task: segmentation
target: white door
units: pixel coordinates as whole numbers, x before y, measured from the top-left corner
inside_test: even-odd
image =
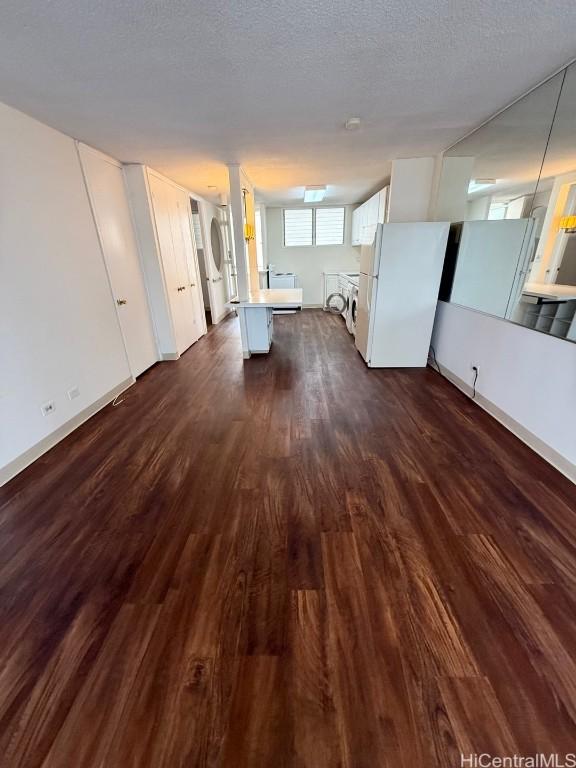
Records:
[[[206,325],[197,254],[196,252],[191,219],[191,212],[188,195],[183,192],[178,195],[177,204],[179,226],[183,251],[182,266],[186,288],[184,292],[187,302],[189,314],[189,321],[193,330],[194,342],[206,332]]]
[[[163,267],[166,289],[168,296],[177,351],[181,355],[195,340],[190,321],[190,313],[187,306],[188,302],[184,295],[188,284],[183,266],[181,262],[183,250],[178,238],[182,238],[179,232],[178,211],[176,203],[175,188],[151,173],[149,177],[154,210],[154,214]]]
[[[124,178],[121,165],[112,159],[84,145],[78,144],[79,154],[102,248],[132,374],[136,377],[158,360],[158,355],[145,284],[124,183]]]
[[[209,294],[212,323],[218,323],[227,312],[225,304],[229,298],[225,274],[227,255],[222,234],[223,224],[221,211],[217,207],[205,201],[198,203],[203,225],[204,253],[207,285]]]
[[[377,293],[377,278],[362,274],[359,275],[359,282],[357,303],[355,344],[365,361],[369,363],[369,355],[371,343],[371,336],[373,319],[372,316],[372,304],[376,297]]]

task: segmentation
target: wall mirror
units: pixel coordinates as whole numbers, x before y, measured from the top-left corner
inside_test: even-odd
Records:
[[[210,239],[213,259],[216,269],[220,272],[222,271],[223,263],[223,247],[219,221],[214,216],[211,221],[210,234]]]
[[[437,219],[453,221],[440,298],[576,342],[576,67],[575,63],[544,83],[452,147],[444,155],[438,195]]]

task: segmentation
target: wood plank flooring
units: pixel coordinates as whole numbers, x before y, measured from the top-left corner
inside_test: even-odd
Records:
[[[230,768],[450,768],[460,765],[460,753],[524,754],[576,752],[576,503],[575,487],[432,370],[368,371],[339,318],[315,311],[275,318],[276,340],[270,355],[242,362],[237,321],[224,321],[175,363],[162,363],[143,375],[118,407],[107,407],[0,491],[0,765],[12,768],[192,768],[203,766]]]

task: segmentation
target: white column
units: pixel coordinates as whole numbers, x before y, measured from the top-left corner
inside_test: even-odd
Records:
[[[393,161],[392,167],[388,207],[387,222],[415,222],[428,220],[430,204],[432,196],[435,164],[435,159],[431,157],[417,158],[397,159]]]
[[[443,156],[434,214],[432,218],[437,221],[465,221],[468,217],[468,189],[472,177],[475,158],[469,157]]]
[[[233,234],[234,246],[236,261],[238,294],[237,298],[241,301],[247,301],[249,293],[249,281],[248,258],[244,229],[244,208],[242,188],[242,176],[240,164],[229,164],[230,204],[232,214]]]

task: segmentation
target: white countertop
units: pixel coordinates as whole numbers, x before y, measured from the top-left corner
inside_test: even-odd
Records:
[[[526,283],[522,291],[523,294],[536,297],[562,301],[572,300],[576,300],[576,286],[551,284],[545,283],[530,282]]]
[[[250,293],[248,300],[244,301],[231,300],[227,305],[233,308],[260,307],[275,307],[298,308],[302,306],[303,294],[302,289],[291,288],[279,289],[262,289],[258,292]]]

